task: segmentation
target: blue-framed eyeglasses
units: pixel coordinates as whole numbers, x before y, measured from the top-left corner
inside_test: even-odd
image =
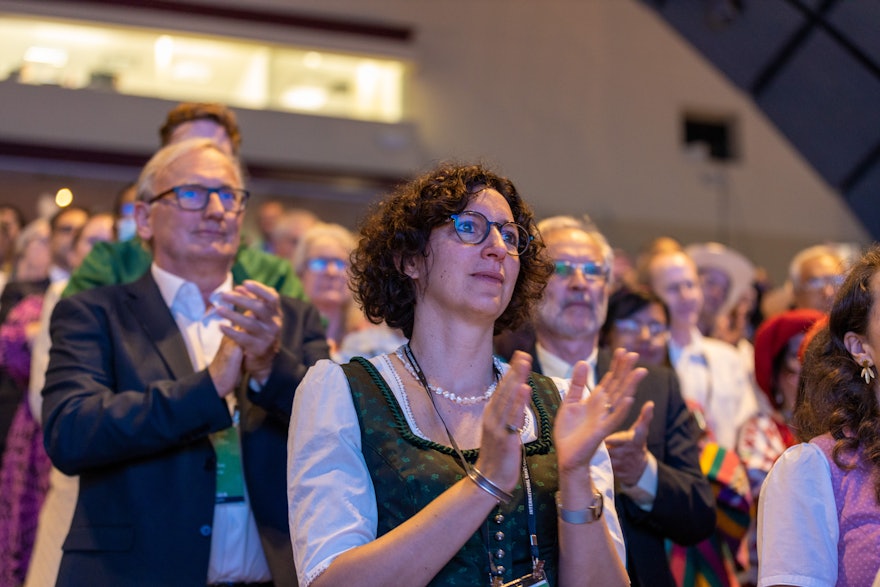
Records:
[[[614,321],[614,328],[618,334],[632,336],[640,335],[646,328],[651,338],[658,336],[667,332],[667,325],[656,321],[652,321],[645,323],[641,323],[634,319],[619,319]]]
[[[200,211],[206,208],[212,194],[217,194],[224,210],[228,212],[239,213],[245,209],[250,194],[247,190],[225,186],[213,188],[197,184],[183,184],[169,189],[156,195],[147,201],[149,205],[174,193],[178,208],[189,211]]]
[[[532,238],[527,229],[513,222],[500,223],[489,221],[482,213],[468,210],[450,216],[456,233],[462,242],[476,245],[484,242],[493,226],[497,228],[501,236],[508,254],[519,256],[525,253],[528,249]]]
[[[554,262],[554,273],[559,276],[565,278],[570,278],[578,269],[587,280],[593,281],[607,280],[609,273],[608,268],[603,264],[590,261],[582,263],[577,263],[565,260],[560,260]]]
[[[803,289],[814,291],[824,290],[829,285],[836,290],[841,287],[845,279],[845,275],[828,275],[830,276],[814,277],[806,280],[803,284]]]
[[[332,267],[338,272],[343,272],[348,268],[348,264],[345,260],[337,258],[321,257],[317,257],[306,260],[306,268],[312,272],[319,273],[327,272]]]

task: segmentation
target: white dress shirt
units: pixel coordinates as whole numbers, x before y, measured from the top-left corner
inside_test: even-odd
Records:
[[[271,575],[262,547],[245,485],[243,502],[225,503],[215,505],[209,567],[207,583],[234,582],[256,582],[271,581]],[[220,294],[232,290],[232,274],[228,274],[226,279],[209,297],[211,307],[207,307],[197,285],[160,268],[154,263],[151,267],[152,275],[182,334],[194,370],[199,371],[206,368],[218,351],[223,335],[220,329],[220,324],[229,324],[216,311],[216,307],[224,304],[220,299]],[[235,411],[235,397],[230,393],[226,398],[232,415]]]
[[[736,450],[738,431],[743,424],[758,412],[758,402],[751,380],[736,348],[726,342],[702,336],[695,326],[691,331],[691,343],[679,348],[670,338],[669,345],[670,359],[678,376],[683,397],[692,409],[694,403],[701,407],[709,431],[720,446],[732,451]]]

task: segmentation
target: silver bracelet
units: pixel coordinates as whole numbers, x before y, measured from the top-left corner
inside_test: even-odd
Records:
[[[512,494],[503,490],[484,475],[474,466],[469,468],[468,473],[468,477],[481,489],[492,496],[501,503],[508,504],[513,498]]]
[[[600,491],[595,490],[593,495],[594,499],[594,503],[585,510],[567,510],[562,507],[558,491],[555,495],[558,517],[564,522],[577,525],[591,523],[600,519],[604,508],[603,495]]]

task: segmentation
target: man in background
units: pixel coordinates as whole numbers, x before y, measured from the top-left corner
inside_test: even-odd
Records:
[[[664,542],[669,539],[681,544],[693,544],[709,536],[715,527],[714,500],[710,486],[699,469],[698,432],[679,392],[675,375],[670,369],[650,367],[648,374],[639,384],[629,416],[620,429],[606,439],[616,481],[616,505],[627,546],[627,569],[633,585],[674,587],[675,583],[670,570]],[[543,220],[538,227],[555,267],[533,321],[535,338],[533,344],[519,348],[533,355],[533,370],[548,376],[569,378],[575,363],[584,359],[591,365],[588,387],[593,388],[609,369],[611,352],[598,349],[599,334],[606,317],[608,296],[612,290],[611,273],[613,254],[604,236],[594,227],[571,217],[562,216]],[[508,358],[514,349],[503,349],[499,344],[499,352]]]

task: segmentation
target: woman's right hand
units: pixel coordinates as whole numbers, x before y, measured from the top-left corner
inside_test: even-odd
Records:
[[[483,413],[480,453],[476,466],[484,476],[506,491],[513,491],[520,478],[522,452],[521,431],[524,424],[524,411],[530,396],[531,389],[527,382],[531,370],[532,360],[530,355],[517,350],[511,358],[509,370],[501,379],[495,392],[488,402]]]

